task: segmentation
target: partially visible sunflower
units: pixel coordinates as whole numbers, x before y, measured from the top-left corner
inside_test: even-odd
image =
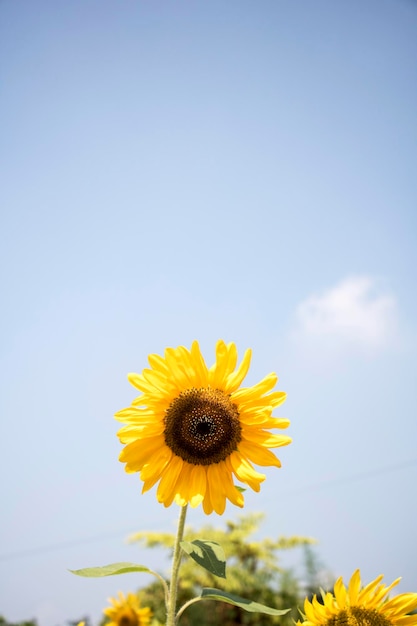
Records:
[[[388,586],[380,583],[384,575],[379,576],[365,587],[361,586],[360,570],[356,570],[350,580],[348,587],[343,584],[342,577],[337,580],[334,587],[334,593],[322,593],[322,604],[315,595],[312,601],[305,600],[304,607],[303,620],[297,622],[297,626],[417,626],[417,614],[409,615],[409,613],[417,608],[417,593],[402,593],[389,600],[387,596],[391,589],[399,583],[400,577]]]
[[[140,608],[140,604],[136,595],[132,593],[128,593],[126,597],[122,592],[118,592],[119,599],[110,597],[108,601],[113,605],[103,610],[103,612],[110,620],[106,626],[149,626],[152,616],[152,610],[148,607]]]
[[[119,457],[128,473],[139,472],[144,483],[142,493],[146,492],[158,482],[157,499],[167,507],[175,501],[180,507],[189,503],[193,508],[202,503],[205,514],[225,512],[226,498],[241,508],[244,503],[243,494],[233,483],[233,476],[257,492],[265,476],[254,469],[252,463],[262,466],[281,466],[279,459],[268,449],[288,445],[292,440],[287,436],[271,434],[266,429],[287,427],[290,420],[271,417],[273,409],[285,401],[286,394],[280,391],[270,392],[278,381],[274,372],[252,387],[240,388],[249,368],[252,351],[247,350],[237,370],[237,349],[235,344],[218,341],[216,348],[216,362],[208,369],[196,340],[190,350],[182,346],[166,349],[164,357],[154,354],[148,357],[151,369],[144,369],[142,374],[129,374],[128,379],[142,394],[132,402],[131,406],[117,413],[115,418],[127,424],[118,433],[121,443],[126,444]]]

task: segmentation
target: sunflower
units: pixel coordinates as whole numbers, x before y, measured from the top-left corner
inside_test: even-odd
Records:
[[[107,624],[107,626],[148,626],[151,621],[152,613],[150,607],[140,608],[140,604],[136,595],[132,593],[128,593],[126,597],[122,592],[119,592],[119,599],[115,598],[109,598],[109,601],[113,606],[104,609],[103,612],[110,620]]]
[[[270,392],[278,380],[274,372],[252,387],[239,387],[249,370],[251,351],[247,350],[237,370],[237,349],[235,344],[218,341],[216,347],[216,362],[208,369],[202,356],[198,342],[194,341],[190,350],[182,346],[166,349],[163,357],[155,354],[148,356],[150,369],[144,369],[142,374],[129,374],[128,379],[142,394],[132,402],[131,406],[116,413],[116,419],[127,424],[118,433],[121,443],[126,444],[119,457],[128,473],[140,472],[144,494],[158,482],[157,499],[167,507],[175,501],[180,507],[189,504],[194,508],[202,503],[205,513],[223,513],[227,499],[241,508],[245,502],[241,491],[233,482],[233,476],[257,492],[265,476],[254,469],[252,463],[262,466],[281,466],[279,459],[268,449],[288,445],[291,441],[290,437],[268,433],[265,429],[276,428],[283,429],[289,425],[289,420],[271,417],[272,410],[285,400],[286,394],[280,391]]]
[[[380,583],[384,575],[379,576],[365,587],[361,587],[360,571],[356,570],[346,588],[341,577],[336,582],[334,588],[334,594],[322,592],[322,604],[315,595],[312,601],[305,599],[303,621],[298,621],[297,626],[417,626],[417,614],[409,615],[409,613],[417,608],[417,593],[404,593],[396,596],[389,601],[386,596],[394,586],[398,584],[400,577],[388,586]]]

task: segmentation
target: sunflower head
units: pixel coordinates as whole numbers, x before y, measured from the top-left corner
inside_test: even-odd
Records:
[[[238,368],[236,344],[219,341],[216,347],[216,361],[209,369],[202,356],[198,342],[194,342],[189,350],[183,346],[167,348],[163,356],[153,354],[149,356],[150,368],[144,369],[142,373],[128,375],[130,383],[142,393],[129,407],[117,413],[115,418],[127,424],[118,433],[121,443],[125,444],[119,459],[126,464],[126,472],[140,472],[144,493],[159,482],[157,490],[158,501],[169,507],[174,501],[181,506],[189,504],[194,507],[202,503],[205,513],[224,513],[226,499],[242,508],[244,502],[242,493],[234,484],[234,477],[258,492],[265,476],[254,469],[253,464],[280,467],[280,461],[269,449],[291,443],[290,437],[268,433],[271,428],[285,429],[289,424],[289,420],[272,417],[272,411],[285,400],[286,393],[272,390],[278,380],[275,374],[270,374],[253,387],[240,387],[250,365],[251,351],[247,350]]]
[[[149,626],[152,617],[152,613],[150,607],[140,608],[140,604],[136,595],[132,593],[128,593],[126,596],[120,591],[117,598],[108,598],[112,606],[111,606],[103,610],[103,612],[109,619],[106,626]]]
[[[333,593],[323,593],[321,603],[315,595],[312,601],[305,600],[304,607],[303,620],[297,622],[297,626],[417,626],[417,614],[408,615],[417,608],[417,593],[408,593],[400,594],[389,600],[387,596],[391,589],[398,584],[400,579],[395,580],[391,585],[387,586],[381,583],[383,576],[379,576],[365,587],[361,586],[360,571],[356,570],[350,580],[349,584],[346,588],[341,577],[336,581]]]

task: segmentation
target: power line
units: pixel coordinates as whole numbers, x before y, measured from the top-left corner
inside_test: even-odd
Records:
[[[358,473],[352,475],[324,480],[318,483],[313,483],[309,485],[305,485],[281,494],[282,495],[299,495],[308,492],[325,488],[358,481],[380,475],[408,468],[417,464],[417,458],[402,463],[378,468],[371,470]]]
[[[101,541],[118,537],[122,534],[128,534],[129,532],[133,532],[131,526],[130,528],[118,531],[113,531],[113,532],[80,539],[76,539],[42,546],[36,548],[14,551],[15,552],[5,553],[0,555],[0,561],[4,561],[22,557],[35,555],[75,546]]]
[[[288,496],[300,495],[304,493],[325,488],[362,480],[375,476],[408,468],[417,465],[417,458],[402,463],[381,467],[347,476],[322,481],[308,485],[300,486],[300,487],[281,494]],[[130,528],[81,539],[70,540],[47,545],[36,548],[22,550],[6,553],[0,555],[0,561],[5,561],[28,556],[32,556],[67,548],[101,541],[118,537],[121,535],[126,535],[133,530]]]

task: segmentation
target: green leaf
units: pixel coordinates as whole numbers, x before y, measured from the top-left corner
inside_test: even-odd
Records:
[[[79,576],[88,577],[102,577],[133,572],[143,572],[154,573],[150,569],[144,566],[126,562],[119,562],[104,566],[87,568],[76,570],[68,570],[72,573]]]
[[[223,591],[211,588],[203,588],[201,594],[201,599],[210,599],[220,601],[237,606],[248,612],[261,613],[271,615],[282,615],[287,613],[292,609],[279,610],[257,603]]]
[[[198,564],[211,573],[218,577],[226,578],[226,562],[223,548],[217,543],[213,541],[201,540],[195,540],[191,542],[184,541],[180,544],[182,549]]]

